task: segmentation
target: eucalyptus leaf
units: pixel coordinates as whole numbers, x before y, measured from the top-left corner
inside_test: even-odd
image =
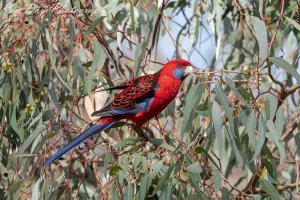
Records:
[[[280,199],[279,194],[276,188],[268,181],[263,178],[261,180],[262,187],[267,193],[268,194],[270,195],[272,200],[278,200]]]
[[[255,114],[255,113],[256,112],[252,111],[248,118],[247,123],[247,133],[251,144],[253,148],[255,148],[257,143],[256,136],[257,124],[257,120]]]
[[[144,58],[146,51],[147,41],[145,40],[143,40],[141,44],[137,45],[135,56],[134,68],[134,72],[135,76],[138,76],[139,74],[140,64],[141,66],[142,61]]]
[[[196,108],[197,107],[201,97],[201,95],[203,92],[203,84],[198,84],[191,87],[193,88],[190,89],[186,98],[186,104],[183,113],[183,121],[181,131],[181,135],[183,136],[186,131],[191,127],[192,121],[194,117]]]
[[[93,81],[95,77],[95,73],[97,68],[102,68],[102,67],[104,64],[106,57],[106,55],[104,51],[102,46],[101,46],[97,40],[93,40],[94,56],[94,58],[92,62],[92,66],[90,68],[89,74],[86,76],[84,81],[85,83],[85,93],[89,93],[91,90],[93,85]]]
[[[291,18],[284,16],[290,24],[292,24],[299,32],[300,30],[300,24],[296,22],[296,21]]]
[[[270,59],[272,63],[276,65],[277,67],[281,68],[293,76],[294,76],[298,83],[300,83],[300,76],[296,69],[285,60],[283,58],[279,57],[271,57],[268,59]]]
[[[224,143],[222,133],[222,124],[223,124],[221,116],[221,108],[214,100],[212,107],[212,116],[213,120],[214,128],[216,135],[218,141],[219,155],[222,155],[223,153],[223,145]]]
[[[260,153],[264,143],[266,135],[266,132],[265,121],[261,114],[258,120],[258,125],[257,138],[257,142],[254,149],[254,155],[251,161],[251,163],[254,159],[258,158],[257,157]]]
[[[86,38],[88,37],[86,36],[89,36],[94,30],[105,18],[105,16],[100,16],[100,17],[93,21],[89,28],[87,30],[85,34]],[[87,39],[85,40],[87,41]]]
[[[197,174],[199,174],[203,171],[202,170],[201,166],[199,162],[194,162],[196,163],[193,163],[187,167],[187,171]]]
[[[170,178],[172,173],[174,169],[174,165],[171,165],[168,169],[164,175],[160,180],[156,187],[152,193],[151,196],[148,197],[150,197],[154,196],[156,193],[158,191],[163,187]]]
[[[267,137],[271,139],[276,145],[279,150],[280,156],[280,163],[284,163],[283,162],[285,158],[285,150],[283,145],[280,141],[280,135],[282,135],[278,133],[274,123],[272,122],[274,121],[268,120],[266,125],[267,125],[268,128],[270,132],[269,133],[268,135],[267,133]]]
[[[251,16],[251,21],[254,28],[254,30],[259,47],[259,53],[261,61],[263,62],[266,58],[268,54],[268,40],[266,27],[264,22],[258,18],[253,16]]]

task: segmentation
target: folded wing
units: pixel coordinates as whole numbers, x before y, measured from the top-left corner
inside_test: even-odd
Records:
[[[94,112],[91,116],[113,116],[132,115],[148,110],[150,104],[155,92],[159,87],[158,83],[159,73],[154,74],[140,77],[132,81],[116,96],[112,102],[100,110]]]

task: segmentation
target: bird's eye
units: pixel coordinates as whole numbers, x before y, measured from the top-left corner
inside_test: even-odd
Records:
[[[177,62],[177,65],[179,66],[183,66],[185,65],[181,62]]]

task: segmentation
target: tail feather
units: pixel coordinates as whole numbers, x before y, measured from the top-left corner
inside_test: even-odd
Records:
[[[105,119],[101,120],[101,118],[99,121],[87,130],[77,137],[72,141],[64,147],[59,151],[49,158],[48,158],[44,164],[44,166],[50,165],[49,164],[62,156],[72,149],[74,148],[86,140],[97,134],[111,126],[113,123],[114,125],[114,121]]]

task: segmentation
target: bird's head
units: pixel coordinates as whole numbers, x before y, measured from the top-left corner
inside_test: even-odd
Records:
[[[183,59],[175,59],[170,61],[164,65],[161,71],[166,74],[175,78],[182,81],[189,75],[194,71],[192,66],[191,63]]]

